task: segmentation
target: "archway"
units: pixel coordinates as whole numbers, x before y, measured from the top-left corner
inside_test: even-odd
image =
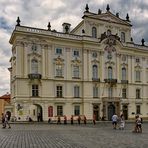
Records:
[[[43,111],[42,106],[38,104],[34,104],[36,107],[36,111],[35,112],[36,118],[38,122],[43,121]]]
[[[108,106],[108,120],[112,120],[112,116],[114,115],[115,111],[115,106],[112,104]]]

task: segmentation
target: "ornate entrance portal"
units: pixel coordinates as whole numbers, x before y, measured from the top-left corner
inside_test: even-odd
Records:
[[[108,120],[112,120],[112,117],[115,112],[115,106],[112,104],[108,106]]]
[[[33,111],[37,112],[33,114],[36,116],[36,120],[39,121],[43,121],[43,113],[42,106],[38,104],[33,104],[36,106],[36,110]]]

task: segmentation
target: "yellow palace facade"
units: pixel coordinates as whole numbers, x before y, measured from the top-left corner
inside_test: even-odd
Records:
[[[82,19],[82,20],[72,31],[70,23],[63,23],[63,32],[58,32],[55,30],[51,30],[50,22],[47,29],[35,28],[21,25],[19,18],[10,39],[10,43],[12,47],[11,67],[9,69],[11,77],[11,102],[13,106],[12,114],[22,121],[25,121],[28,116],[36,121],[38,113],[40,113],[42,120],[46,121],[50,118],[66,115],[69,119],[72,115],[76,116],[81,115],[85,115],[87,119],[92,119],[94,114],[96,115],[96,119],[100,120],[102,117],[109,121],[115,111],[119,116],[122,112],[126,119],[133,119],[137,113],[138,114],[145,119],[148,118],[148,48],[144,43],[144,39],[142,39],[141,45],[135,44],[131,37],[131,30],[132,26],[128,14],[125,19],[120,18],[119,14],[112,14],[108,4],[105,13],[98,9],[98,13],[90,12],[87,4]]]

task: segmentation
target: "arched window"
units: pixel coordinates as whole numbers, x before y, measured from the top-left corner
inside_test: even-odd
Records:
[[[126,80],[126,68],[122,68],[122,80]]]
[[[32,73],[38,73],[38,61],[35,59],[34,58],[31,62],[31,69]]]
[[[93,70],[92,76],[93,74],[93,79],[97,79],[98,77],[98,69],[97,65],[93,65],[93,69],[92,72]]]
[[[125,40],[125,33],[123,32],[121,32],[121,42],[123,42],[124,44]]]
[[[107,36],[111,35],[111,30],[108,29],[107,32]]]
[[[93,38],[97,38],[97,31],[96,27],[92,27],[92,36]]]
[[[112,79],[112,67],[108,67],[108,78],[111,79]]]

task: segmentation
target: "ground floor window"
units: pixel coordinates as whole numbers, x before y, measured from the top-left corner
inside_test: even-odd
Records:
[[[74,107],[74,115],[77,115],[75,116],[80,115],[80,107],[81,106],[77,105],[75,106]]]
[[[57,106],[57,116],[63,116],[63,106]]]

